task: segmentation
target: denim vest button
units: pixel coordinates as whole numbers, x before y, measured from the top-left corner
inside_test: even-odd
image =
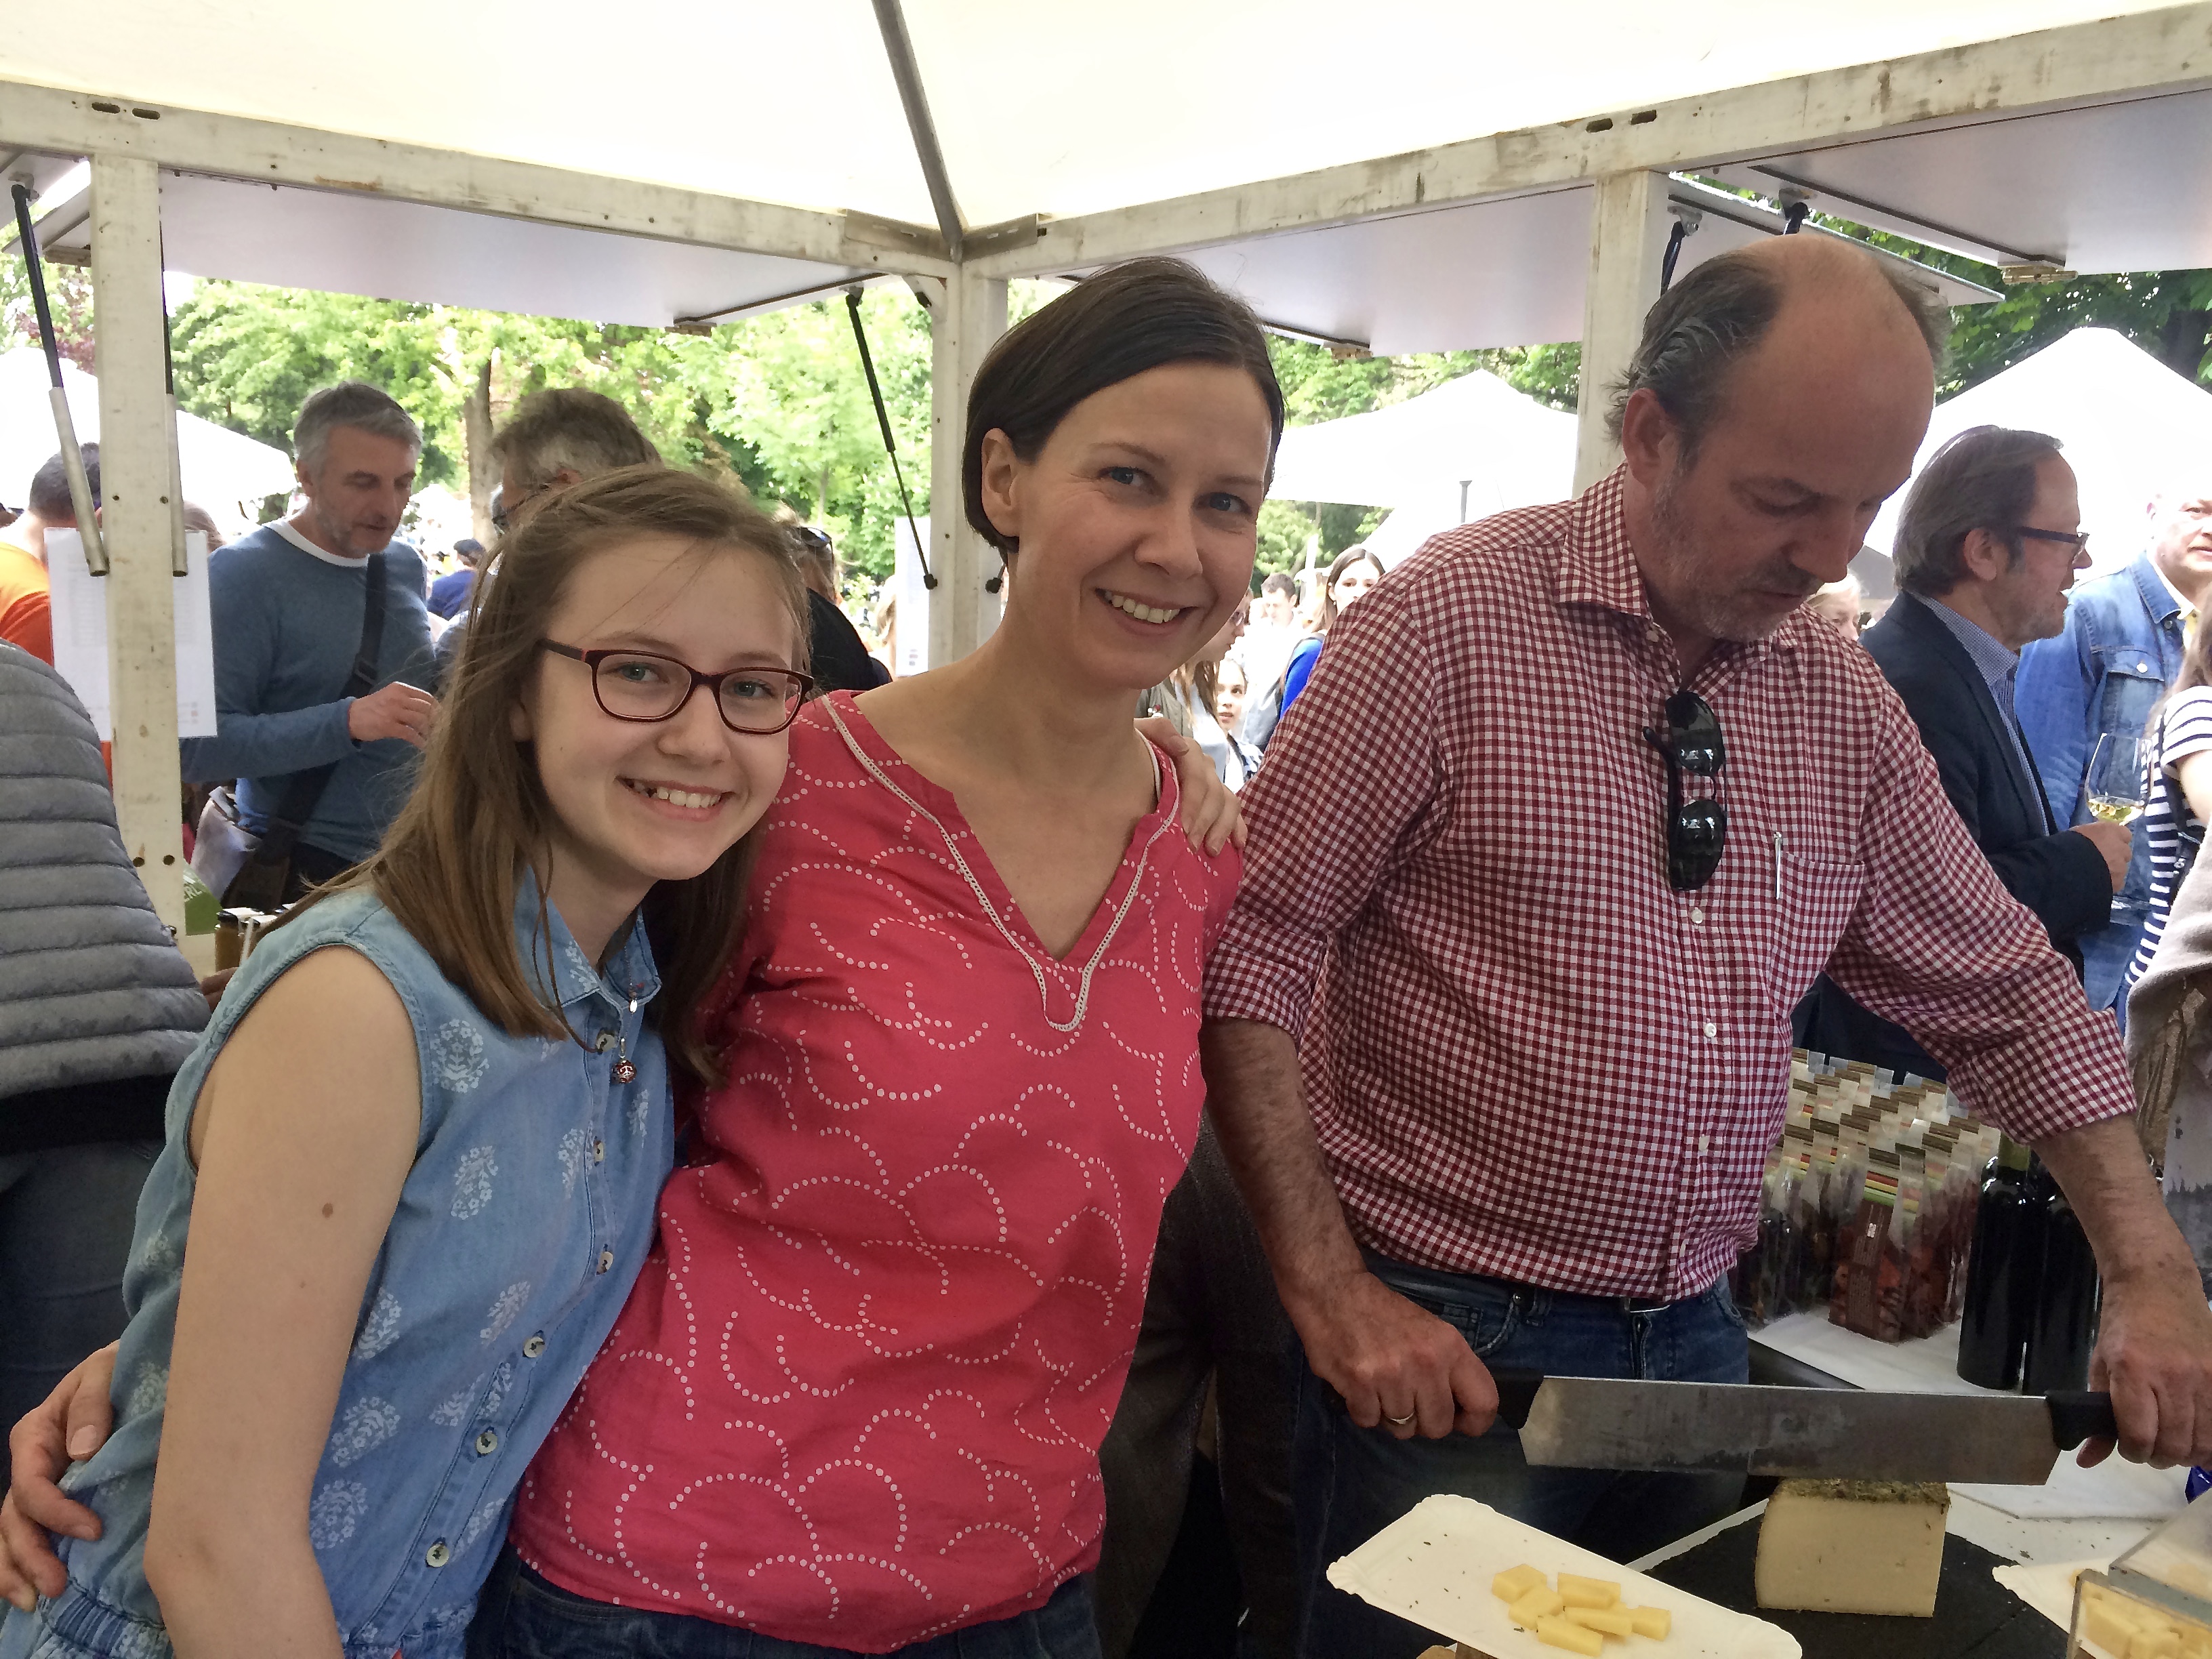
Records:
[[[522,1352],[526,1358],[535,1359],[542,1355],[545,1348],[545,1339],[543,1333],[532,1334],[522,1344]]]
[[[610,1249],[603,1249],[599,1259],[598,1270],[600,1273],[604,1273],[611,1269],[613,1263],[613,1252]]]
[[[592,1143],[592,1160],[596,1163],[604,1161],[605,1149],[603,1139],[595,1138]]]
[[[499,1443],[496,1431],[487,1428],[476,1437],[475,1448],[479,1455],[488,1455],[496,1449]]]
[[[611,1030],[604,1030],[598,1034],[595,1044],[596,1051],[603,1053],[614,1047],[617,1041],[616,1034]]]
[[[434,1543],[426,1553],[425,1559],[428,1565],[434,1569],[442,1567],[451,1560],[452,1553],[446,1540],[441,1539]]]

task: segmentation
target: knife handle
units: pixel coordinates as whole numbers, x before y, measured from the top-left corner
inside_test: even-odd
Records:
[[[1537,1392],[1545,1380],[1543,1373],[1508,1368],[1492,1368],[1491,1374],[1498,1393],[1498,1419],[1517,1431],[1525,1427]]]
[[[2061,1450],[2071,1450],[2088,1439],[2100,1438],[2118,1441],[2118,1432],[2112,1400],[2108,1392],[2054,1391],[2045,1397],[2051,1413],[2054,1441]]]

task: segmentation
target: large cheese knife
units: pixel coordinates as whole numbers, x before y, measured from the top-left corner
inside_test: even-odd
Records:
[[[1504,1416],[1511,1422],[1534,1385],[1521,1434],[1523,1454],[1531,1465],[1604,1469],[1710,1472],[1850,1480],[2041,1485],[2049,1479],[2059,1454],[2094,1437],[2118,1437],[2109,1394],[2071,1391],[2041,1396],[1915,1393],[1531,1376],[1508,1372],[1498,1375]]]

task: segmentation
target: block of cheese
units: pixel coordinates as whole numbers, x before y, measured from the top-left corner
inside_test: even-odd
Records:
[[[1547,1588],[1540,1581],[1537,1586],[1511,1605],[1508,1612],[1515,1623],[1527,1629],[1535,1628],[1540,1620],[1551,1617],[1561,1612],[1565,1605],[1564,1601],[1556,1591]]]
[[[1653,1607],[1640,1607],[1626,1609],[1632,1629],[1637,1635],[1662,1640],[1668,1637],[1671,1627],[1672,1615],[1668,1609]]]
[[[1620,1584],[1615,1583],[1562,1572],[1559,1576],[1558,1589],[1566,1606],[1571,1608],[1580,1607],[1601,1608],[1612,1607],[1620,1601]]]
[[[1934,1613],[1942,1558],[1948,1491],[1941,1484],[1789,1480],[1777,1488],[1762,1518],[1755,1573],[1756,1603],[1762,1608],[1930,1617]]]
[[[1536,1630],[1540,1642],[1545,1645],[1559,1648],[1586,1656],[1597,1656],[1602,1652],[1604,1638],[1601,1632],[1571,1622],[1564,1617],[1547,1617],[1540,1621]]]
[[[1495,1575],[1492,1581],[1492,1595],[1510,1605],[1529,1591],[1546,1585],[1546,1575],[1534,1565],[1522,1565]]]
[[[1597,1607],[1569,1606],[1562,1615],[1570,1621],[1611,1636],[1625,1638],[1633,1633],[1633,1623],[1626,1610],[1616,1607]]]

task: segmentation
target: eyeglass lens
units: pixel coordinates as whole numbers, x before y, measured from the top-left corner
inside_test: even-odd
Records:
[[[675,714],[690,696],[696,684],[690,668],[673,659],[647,653],[617,653],[600,658],[594,669],[594,690],[604,710],[617,718],[643,721],[664,720]],[[720,716],[732,730],[772,733],[787,724],[803,698],[803,683],[781,670],[737,670],[721,677],[715,689]]]

